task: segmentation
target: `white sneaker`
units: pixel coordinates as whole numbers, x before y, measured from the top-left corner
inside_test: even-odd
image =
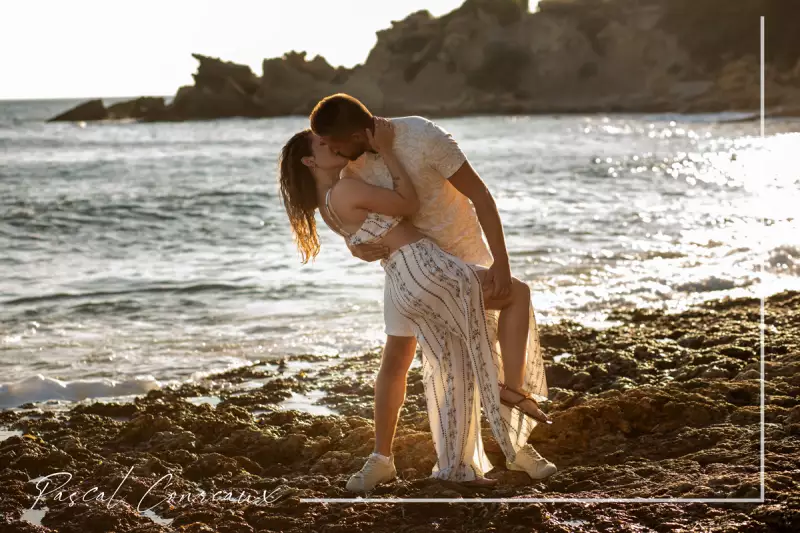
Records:
[[[389,481],[396,477],[396,470],[394,462],[394,456],[392,455],[389,462],[385,463],[374,455],[370,455],[362,468],[357,472],[351,476],[346,485],[347,490],[354,492],[367,492],[373,489],[377,484]]]
[[[557,469],[553,463],[543,458],[530,444],[526,444],[517,452],[515,462],[506,461],[506,468],[510,470],[521,471],[527,472],[530,477],[534,479],[543,479],[555,473]]]

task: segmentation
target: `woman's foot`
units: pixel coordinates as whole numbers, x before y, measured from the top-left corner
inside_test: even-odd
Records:
[[[553,423],[549,418],[540,408],[536,400],[528,393],[508,387],[507,384],[500,382],[500,393],[501,403],[512,408],[517,408],[530,417],[540,422],[551,424]]]
[[[484,477],[478,477],[474,479],[467,481],[459,482],[460,485],[470,487],[491,487],[496,485],[500,480]]]

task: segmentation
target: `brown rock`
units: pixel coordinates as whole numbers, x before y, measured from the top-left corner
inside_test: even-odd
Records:
[[[249,67],[194,53],[200,63],[192,86],[181,87],[170,105],[161,107],[157,102],[126,103],[113,109],[113,118],[134,118],[144,120],[179,120],[307,114],[321,97],[343,91],[360,99],[376,114],[446,116],[481,113],[623,112],[628,111],[671,112],[757,110],[759,78],[756,40],[758,15],[764,14],[771,19],[767,40],[767,106],[788,117],[800,107],[800,62],[793,51],[800,48],[800,35],[789,22],[800,17],[800,3],[769,0],[742,0],[741,6],[725,0],[660,0],[541,0],[538,11],[530,14],[526,0],[466,0],[461,7],[437,19],[423,9],[377,32],[377,41],[363,65],[352,68],[333,68],[322,56],[307,60],[305,52],[292,52],[263,61],[260,79]],[[75,120],[95,120],[107,117],[98,101],[75,110]]]
[[[89,121],[104,120],[108,118],[108,112],[101,99],[96,99],[88,101],[73,108],[55,117],[48,120],[48,122],[65,121]]]
[[[128,118],[137,119],[160,116],[166,117],[166,108],[164,98],[160,97],[142,97],[112,105],[108,107],[108,119],[123,119]]]
[[[351,497],[345,486],[348,476],[362,467],[375,442],[371,416],[319,416],[295,410],[275,410],[253,417],[248,402],[213,407],[185,402],[185,397],[219,394],[246,374],[260,381],[265,376],[250,369],[229,372],[225,379],[214,376],[214,385],[187,384],[176,390],[160,389],[135,400],[135,418],[123,424],[109,417],[122,412],[121,407],[78,406],[65,413],[0,412],[1,423],[24,434],[0,441],[0,531],[216,531],[418,531],[483,531],[662,530],[757,531],[798,529],[797,464],[800,453],[800,293],[786,292],[765,300],[771,327],[767,334],[765,437],[767,503],[716,505],[561,504],[557,506],[525,504],[492,507],[430,504],[327,505],[300,502],[305,497]],[[525,473],[504,469],[503,457],[485,418],[479,427],[499,485],[483,492],[429,478],[436,460],[417,366],[410,371],[409,397],[403,405],[393,448],[399,477],[374,489],[374,497],[534,497],[548,494],[579,498],[759,497],[760,364],[719,353],[731,345],[753,350],[758,342],[759,301],[751,298],[706,303],[684,313],[667,313],[597,331],[565,323],[542,326],[543,331],[563,334],[570,344],[569,369],[578,381],[592,379],[585,393],[550,387],[552,402],[543,405],[555,423],[536,425],[529,442],[560,471],[545,480],[531,480]],[[380,366],[379,352],[360,357],[334,358],[324,370],[306,369],[312,381],[333,396],[345,394],[357,409],[374,406],[374,390],[366,385]],[[48,498],[44,527],[30,526],[19,517],[34,501],[31,477],[66,470],[75,475],[66,492],[97,485],[108,498],[132,469],[114,500],[119,506],[77,501],[74,506]],[[135,505],[165,472],[173,474],[171,485],[151,492],[146,501],[153,504],[173,490],[178,496],[232,489],[232,497],[276,494],[269,505],[209,500],[155,507],[158,516],[175,520],[167,528],[136,512]],[[270,393],[302,387],[286,364],[287,375],[264,385]],[[700,348],[682,348],[673,340],[704,335]],[[653,362],[671,362],[664,368],[686,370],[686,380],[679,380]],[[194,441],[192,453],[180,447]],[[720,369],[729,376],[709,377]]]

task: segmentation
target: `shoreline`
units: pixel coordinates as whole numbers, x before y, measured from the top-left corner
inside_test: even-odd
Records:
[[[296,374],[313,362],[329,364],[350,359],[359,359],[368,354],[379,354],[383,347],[379,343],[358,353],[335,354],[287,354],[270,358],[249,360],[241,364],[235,364],[228,368],[211,371],[198,378],[189,377],[180,381],[173,379],[159,379],[152,376],[120,379],[100,378],[93,380],[67,380],[51,377],[40,373],[17,381],[0,383],[0,400],[5,388],[37,384],[45,396],[48,390],[56,390],[56,397],[28,399],[15,405],[0,405],[0,415],[5,411],[18,411],[22,409],[42,409],[55,412],[66,412],[77,406],[95,402],[130,404],[143,397],[151,390],[175,390],[184,387],[205,386],[240,370],[246,372],[247,368],[282,369],[294,368]],[[557,328],[562,324],[569,324],[601,332],[620,326],[632,317],[655,312],[669,316],[679,315],[698,306],[731,299],[746,299],[754,296],[726,296],[711,297],[694,303],[684,303],[676,308],[660,309],[653,307],[633,307],[627,306],[612,308],[603,320],[574,317],[560,317],[556,320],[539,321],[539,330]],[[302,398],[286,399],[286,404],[292,405],[296,403],[307,406],[308,412],[314,414],[313,398]],[[240,382],[233,386],[231,392],[260,386],[258,380]],[[766,297],[798,290],[793,288],[782,288],[766,293]],[[214,405],[221,400],[217,397],[210,397],[207,403]],[[418,352],[412,368],[421,364]],[[67,399],[69,395],[83,397],[76,399]]]
[[[670,108],[635,108],[631,109],[602,107],[571,108],[545,107],[533,110],[517,109],[502,110],[504,109],[444,112],[428,109],[412,110],[399,110],[395,113],[382,113],[381,116],[424,116],[431,119],[470,118],[491,117],[538,117],[611,116],[631,116],[637,118],[651,116],[678,117],[709,117],[708,123],[727,124],[755,122],[761,119],[759,110],[747,109],[695,109],[685,110]],[[307,118],[307,114],[295,113],[259,116],[238,115],[215,117],[199,117],[151,120],[144,118],[127,117],[94,119],[75,119],[67,122],[101,124],[157,124],[207,122],[234,120],[257,120],[291,118]],[[777,108],[766,110],[764,118],[768,121],[787,121],[800,120],[800,109],[785,110]],[[721,115],[742,115],[735,118],[710,118]],[[45,123],[58,122],[48,119]]]
[[[774,527],[788,531],[800,527],[796,489],[800,449],[800,373],[800,292],[781,292],[766,299],[766,467],[766,504],[601,504],[522,504],[498,507],[419,504],[401,509],[377,504],[333,505],[300,502],[300,498],[353,497],[343,486],[372,449],[373,385],[381,354],[372,352],[356,357],[298,356],[268,367],[261,363],[214,375],[211,382],[152,391],[128,404],[87,403],[56,414],[33,410],[0,411],[0,428],[17,432],[0,442],[0,490],[4,495],[0,521],[26,531],[79,530],[99,519],[117,531],[168,531],[152,516],[188,531],[284,531],[331,530],[422,531],[434,519],[440,532],[513,526],[511,530],[565,531],[578,526],[620,530],[706,527],[710,531],[762,531]],[[467,489],[427,478],[434,461],[418,360],[412,367],[394,446],[399,479],[377,487],[370,496],[407,498],[538,497],[578,497],[747,498],[759,496],[759,299],[713,300],[676,314],[640,309],[619,316],[623,324],[599,331],[570,321],[540,326],[551,401],[545,406],[555,423],[536,427],[529,441],[560,470],[545,481],[532,482],[525,473],[508,471],[485,420],[482,424],[483,442],[495,468],[487,475],[501,479],[496,490]],[[19,518],[38,493],[27,480],[65,470],[74,474],[71,491],[97,486],[109,496],[131,466],[133,470],[115,499],[129,502],[110,509],[98,504],[50,502],[38,528]],[[140,514],[135,507],[150,486],[167,473],[173,474],[171,490],[181,494],[223,489],[269,493],[281,487],[289,492],[266,507],[224,501],[188,506],[156,506],[153,516]],[[325,391],[315,402],[340,414],[324,415],[276,408],[282,402],[313,391]],[[262,386],[236,390],[237,384],[262,382]],[[156,487],[151,505],[167,494]],[[221,400],[213,406],[201,399],[216,396]]]

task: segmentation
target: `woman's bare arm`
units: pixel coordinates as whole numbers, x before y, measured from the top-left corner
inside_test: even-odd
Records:
[[[391,216],[411,216],[419,209],[419,202],[414,191],[413,198],[406,198],[396,190],[369,184],[357,179],[343,178],[335,187],[331,194],[331,200],[334,210],[341,213],[346,210],[361,209],[366,211],[379,213]]]
[[[416,191],[406,170],[393,151],[394,131],[390,120],[374,116],[374,133],[367,129],[366,134],[371,146],[381,155],[392,177],[394,189],[389,189],[368,184],[360,180],[343,179],[337,184],[340,189],[345,187],[346,191],[337,193],[340,203],[343,199],[347,206],[392,216],[409,216],[414,214],[418,211],[420,204]],[[332,202],[334,196],[332,191]]]

